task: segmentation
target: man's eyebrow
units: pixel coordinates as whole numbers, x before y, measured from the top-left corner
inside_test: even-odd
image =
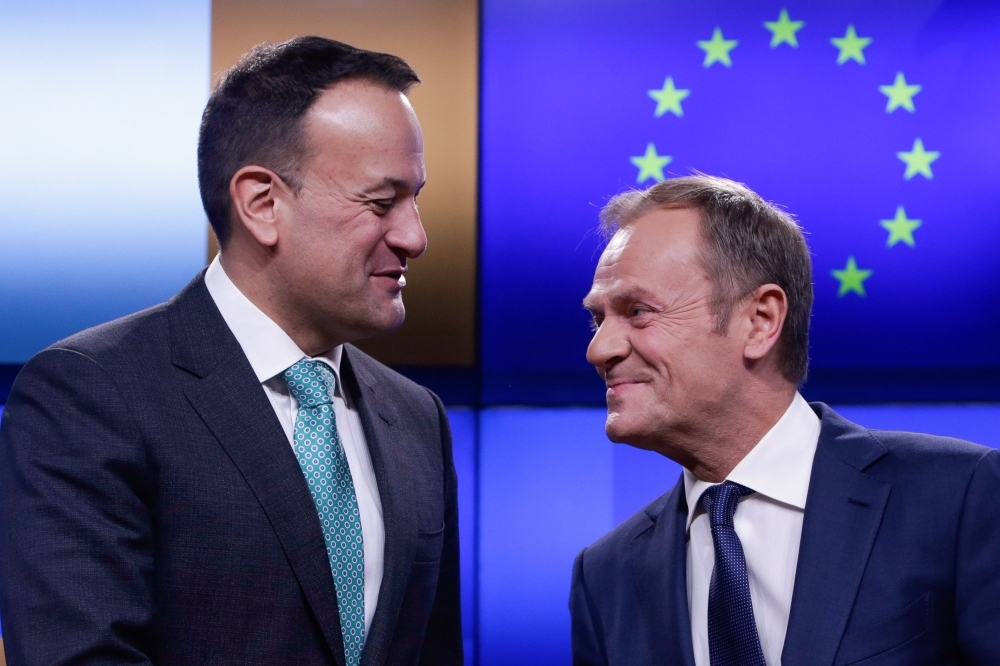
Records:
[[[660,301],[652,291],[641,287],[631,287],[622,292],[611,295],[609,298],[613,306],[619,306],[637,301],[651,301],[655,303]],[[590,299],[589,295],[583,299],[582,305],[584,309],[592,312],[602,309]]]
[[[376,184],[369,187],[364,190],[363,194],[370,194],[390,188],[396,190],[409,189],[411,185],[407,181],[390,177],[386,177]],[[423,181],[414,189],[418,191],[424,187],[425,181]]]
[[[625,303],[631,303],[637,301],[653,301],[658,302],[659,300],[654,293],[649,290],[642,287],[631,287],[624,291],[611,296],[610,300],[617,305]]]

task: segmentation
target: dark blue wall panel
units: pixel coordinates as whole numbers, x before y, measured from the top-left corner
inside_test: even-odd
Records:
[[[994,113],[1000,99],[1000,5],[970,0],[894,0],[890,2],[802,3],[789,7],[792,20],[804,22],[794,47],[785,43],[772,48],[764,21],[777,21],[781,5],[730,0],[683,3],[644,0],[565,2],[526,0],[486,0],[483,5],[481,255],[482,357],[487,403],[591,402],[593,377],[586,373],[587,317],[580,307],[598,257],[597,213],[611,194],[654,183],[631,162],[651,145],[671,158],[662,175],[686,175],[694,169],[739,180],[798,216],[813,250],[816,300],[811,353],[818,380],[824,370],[993,369],[986,379],[1000,387],[1000,283],[1000,211],[993,200],[1000,183],[1000,127]],[[669,77],[690,95],[680,103],[683,115],[655,115],[657,103],[649,96]],[[922,89],[913,96],[913,113],[901,106],[887,113],[888,98],[879,88],[893,84],[899,72]],[[736,44],[729,65],[709,64],[698,42],[709,40],[716,28]],[[871,42],[863,51],[864,61],[838,62],[839,50],[830,41],[845,36],[849,25]],[[881,222],[893,219],[899,207],[922,224],[913,233],[914,244],[892,239]],[[924,173],[909,173],[900,153],[911,152],[917,139],[938,157]],[[844,292],[832,271],[844,269],[852,256],[860,270],[872,271],[860,290]],[[965,399],[927,374],[910,375],[929,385],[923,399]],[[978,392],[971,399],[995,398],[996,391]],[[546,395],[546,381],[560,386]]]

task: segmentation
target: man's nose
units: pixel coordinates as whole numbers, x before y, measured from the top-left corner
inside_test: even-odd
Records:
[[[587,349],[586,359],[600,371],[609,369],[628,356],[630,349],[629,339],[613,319],[607,318],[597,329]]]
[[[427,249],[427,237],[421,222],[418,210],[415,201],[411,200],[407,204],[397,207],[385,237],[389,247],[399,254],[411,259],[418,257]]]

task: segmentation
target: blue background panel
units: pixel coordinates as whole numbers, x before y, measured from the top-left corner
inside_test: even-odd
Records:
[[[588,289],[601,247],[595,231],[598,210],[615,192],[651,184],[630,161],[654,144],[658,154],[672,157],[663,175],[684,175],[696,170],[737,179],[798,216],[813,251],[816,301],[812,338],[813,369],[1000,368],[1000,261],[1000,212],[992,201],[1000,181],[1000,126],[993,111],[1000,103],[1000,4],[972,0],[812,3],[787,6],[792,19],[804,22],[795,48],[785,43],[772,48],[764,21],[776,21],[783,4],[713,0],[699,3],[487,0],[483,6],[482,175],[482,366],[487,375],[527,369],[537,373],[585,370],[584,351],[590,335],[580,301]],[[915,112],[900,107],[887,114],[887,96],[879,91],[900,73],[923,89],[913,97]],[[918,138],[939,155],[929,174],[906,178],[899,152],[910,151]],[[681,102],[683,114],[655,116],[656,103],[647,93],[661,88],[668,76],[690,95]],[[923,224],[914,232],[915,246],[898,241],[891,248],[880,222],[893,218],[898,207]],[[849,25],[873,41],[864,51],[865,61],[837,63],[839,51],[829,40],[844,36]],[[731,66],[705,63],[705,52],[697,46],[717,29],[739,44],[731,51]],[[849,257],[870,274],[861,293],[841,293],[831,270],[845,268]]]
[[[569,619],[567,604],[572,558],[613,525],[613,450],[603,433],[603,413],[594,409],[533,410],[499,409],[481,412],[479,624],[480,664],[487,666],[569,664]]]
[[[605,409],[488,409],[481,413],[480,522],[480,663],[486,666],[514,664],[564,664],[570,662],[568,596],[572,561],[579,551],[673,485],[679,476],[679,466],[661,456],[612,443],[604,436]]]
[[[454,408],[447,411],[452,433],[453,453],[458,480],[459,526],[460,540],[463,636],[465,643],[466,663],[472,664],[475,652],[475,583],[476,561],[475,555],[476,531],[476,438],[477,416],[471,409]]]

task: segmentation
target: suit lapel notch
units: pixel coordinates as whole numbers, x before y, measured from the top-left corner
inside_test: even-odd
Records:
[[[884,445],[868,430],[843,418],[824,403],[815,402],[810,405],[822,421],[820,445],[842,461],[859,471],[863,471],[888,453]]]

